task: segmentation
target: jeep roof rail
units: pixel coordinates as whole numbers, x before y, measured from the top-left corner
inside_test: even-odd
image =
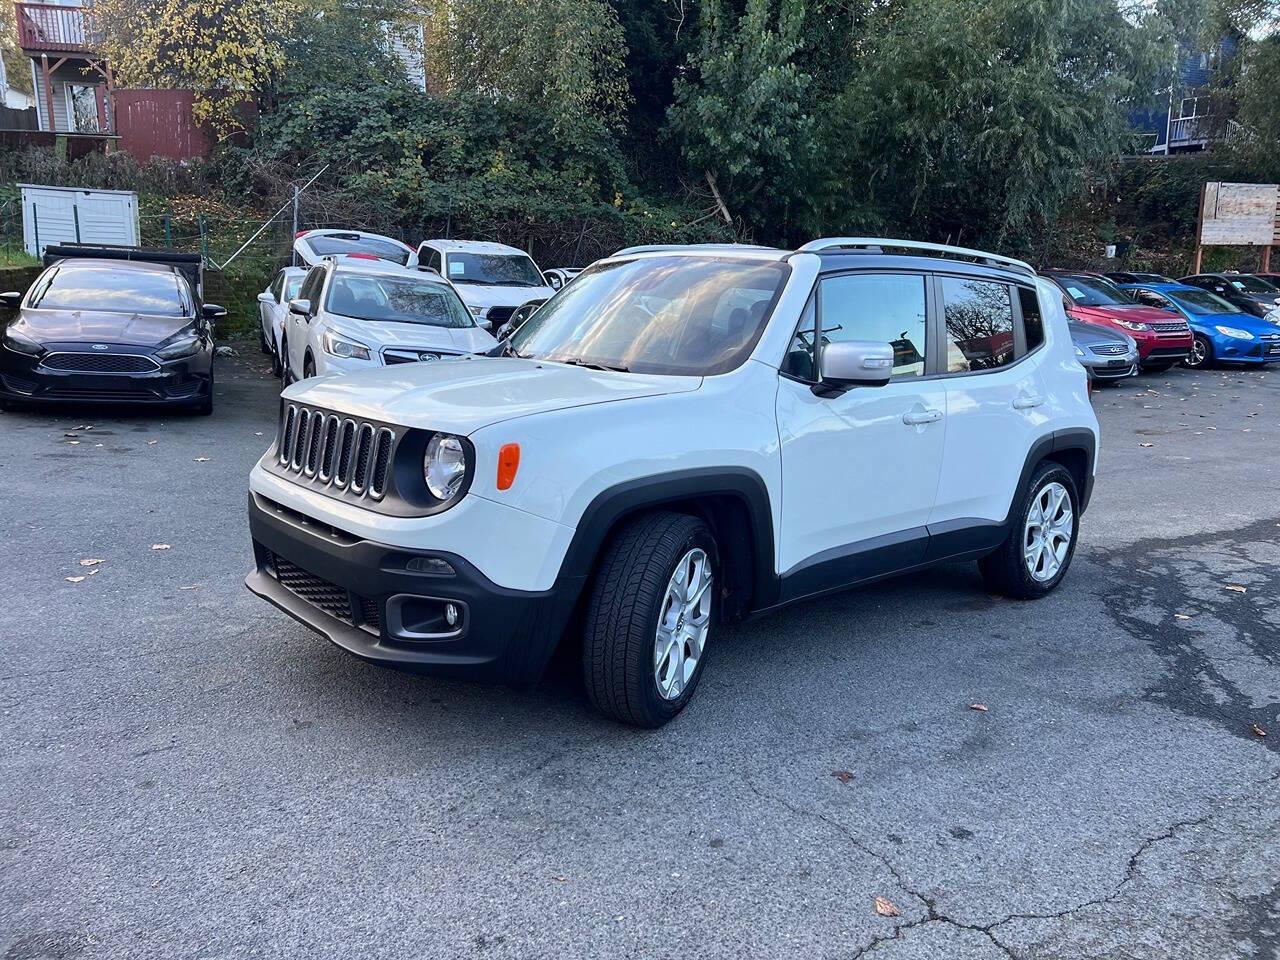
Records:
[[[613,257],[626,256],[640,253],[661,252],[677,252],[698,250],[709,251],[723,250],[728,251],[740,250],[745,251],[766,251],[779,249],[762,245],[731,243],[699,243],[695,244],[655,244],[631,246],[622,249],[609,256]]]
[[[797,252],[817,252],[844,249],[853,251],[882,252],[884,247],[914,250],[938,255],[970,258],[984,264],[1013,268],[1035,276],[1035,270],[1029,263],[1013,258],[974,249],[935,243],[887,238],[859,237],[832,237],[813,240],[800,247]]]

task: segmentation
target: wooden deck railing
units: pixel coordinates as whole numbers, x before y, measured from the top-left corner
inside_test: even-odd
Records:
[[[95,45],[91,25],[83,7],[51,3],[27,2],[16,2],[14,6],[19,35],[19,44],[24,51],[47,52],[90,52]]]

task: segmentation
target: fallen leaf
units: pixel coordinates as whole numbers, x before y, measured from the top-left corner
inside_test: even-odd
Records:
[[[878,915],[886,917],[900,917],[900,911],[894,903],[886,898],[881,896],[874,897],[874,905],[875,911]]]
[[[558,882],[565,882],[567,878],[563,875],[555,875],[553,879]]]
[[[87,576],[91,576],[95,575],[99,572],[100,568],[94,568],[88,572]]]
[[[79,561],[79,565],[86,567],[94,566],[104,562],[102,559],[96,558],[87,558]]]
[[[212,458],[204,457],[198,457],[194,458],[194,462],[200,463],[203,462],[207,462]]]
[[[969,709],[980,712],[988,712],[988,705],[981,703],[971,703]]]
[[[853,778],[853,773],[849,771],[841,770],[832,771],[832,776],[834,777],[843,784],[848,784]]]
[[[1226,585],[1225,589],[1234,592],[1238,593],[1243,594],[1247,592],[1247,588],[1243,586],[1237,585]]]
[[[70,440],[69,442],[68,440],[68,445],[79,445],[80,441],[78,440]]]
[[[257,431],[259,432],[255,432],[255,436],[262,436],[264,435],[262,431]]]
[[[67,432],[62,435],[66,438],[74,438],[78,436],[78,434],[73,432]]]
[[[170,544],[153,544],[151,547],[152,550],[167,550],[171,549]]]
[[[74,576],[64,578],[69,582],[73,583],[77,583],[81,582],[87,578],[84,576]]]
[[[180,587],[180,590],[186,591],[198,589],[200,584],[193,584]]]
[[[1251,726],[1252,731],[1256,736],[1263,737],[1267,737],[1266,731],[1257,724],[1256,723]]]
[[[1174,618],[1178,620],[1182,620],[1184,621],[1192,618],[1188,615],[1180,613],[1175,613]]]
[[[1153,447],[1155,445],[1150,442],[1141,442],[1138,446],[1145,448]]]
[[[157,444],[158,441],[154,439],[151,439],[146,441],[148,445],[153,445]]]

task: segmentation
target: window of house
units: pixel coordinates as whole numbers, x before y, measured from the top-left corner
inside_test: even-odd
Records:
[[[67,102],[67,109],[71,131],[85,133],[99,132],[99,122],[97,92],[96,86],[67,83],[65,87]]]
[[[1183,98],[1181,101],[1179,118],[1186,118],[1196,116],[1197,104],[1197,98]]]
[[[993,369],[1007,365],[1014,360],[1014,319],[1009,285],[1001,283],[967,278],[945,277],[941,280],[946,331],[947,372],[974,372]]]

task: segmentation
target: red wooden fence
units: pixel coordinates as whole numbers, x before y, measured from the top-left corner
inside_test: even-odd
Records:
[[[215,142],[211,132],[193,120],[192,107],[196,95],[194,91],[178,89],[118,89],[114,90],[114,119],[121,149],[142,160],[158,156],[181,160],[207,156]],[[251,118],[255,113],[252,101],[246,100],[241,106],[241,116]],[[236,136],[237,142],[242,142],[243,136]]]

